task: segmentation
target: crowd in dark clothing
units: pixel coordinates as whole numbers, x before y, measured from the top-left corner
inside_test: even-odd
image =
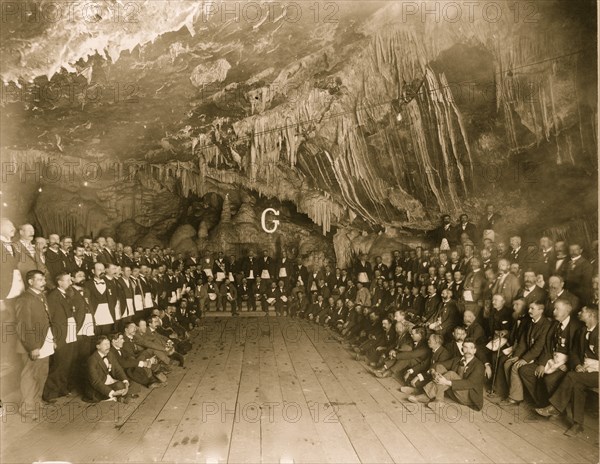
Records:
[[[8,256],[3,265],[2,299],[15,305],[19,338],[25,366],[22,381],[24,409],[39,396],[46,402],[71,393],[73,387],[81,390],[90,401],[125,399],[131,396],[130,382],[154,388],[164,384],[171,365],[182,365],[192,345],[190,333],[207,311],[229,311],[236,317],[242,310],[302,319],[325,326],[378,377],[395,377],[410,400],[438,408],[445,396],[476,409],[481,409],[486,388],[503,398],[502,405],[514,405],[529,397],[541,415],[556,415],[572,405],[575,415],[569,434],[580,434],[583,420],[582,388],[598,387],[597,324],[598,284],[596,248],[585,254],[581,245],[540,237],[539,246],[523,248],[519,236],[511,236],[506,244],[493,229],[499,215],[490,210],[482,222],[482,231],[463,214],[455,226],[445,215],[439,228],[429,233],[429,245],[403,249],[369,260],[364,253],[343,269],[326,261],[322,267],[310,269],[284,253],[275,259],[265,250],[258,258],[252,250],[244,257],[176,253],[167,248],[134,248],[115,242],[111,237],[79,238],[73,247],[72,237],[34,237],[33,227],[27,224],[19,227],[19,241],[9,220],[2,223],[3,253]],[[51,331],[55,346],[48,364],[48,335]]]

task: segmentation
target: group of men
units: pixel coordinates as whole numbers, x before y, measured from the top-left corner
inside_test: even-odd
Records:
[[[52,239],[52,248],[46,246],[46,239],[39,237],[32,243],[33,227],[27,223],[19,227],[19,241],[13,242],[16,227],[4,217],[0,224],[0,237],[2,241],[2,278],[0,285],[3,318],[8,334],[16,338],[15,348],[22,361],[20,383],[22,400],[20,411],[23,416],[38,419],[43,405],[79,392],[86,401],[126,401],[136,396],[139,385],[154,388],[165,385],[172,365],[184,366],[184,356],[192,347],[190,332],[200,322],[192,302],[186,311],[187,301],[158,308],[156,294],[147,285],[139,266],[118,266],[103,256],[86,254],[82,241],[72,249],[70,237]],[[7,320],[11,312],[15,320]]]
[[[19,241],[14,241],[15,230],[10,221],[2,221],[3,262],[2,301],[16,303],[18,330],[25,361],[22,378],[41,379],[45,369],[35,363],[50,351],[47,341],[50,330],[56,346],[47,382],[42,391],[45,401],[67,393],[77,365],[61,360],[78,358],[69,352],[74,351],[87,358],[88,386],[103,384],[92,380],[96,373],[108,371],[115,388],[102,388],[98,398],[128,397],[128,381],[157,386],[171,362],[183,363],[183,355],[190,347],[189,332],[205,311],[230,311],[236,316],[243,306],[249,311],[274,309],[277,316],[299,317],[329,327],[359,359],[366,360],[375,376],[398,378],[409,400],[437,407],[445,396],[480,410],[486,385],[508,406],[520,403],[527,393],[541,415],[557,415],[572,404],[574,424],[567,432],[572,435],[582,432],[585,391],[598,385],[597,325],[598,291],[596,249],[584,256],[582,246],[542,237],[537,247],[521,247],[521,237],[511,236],[507,245],[492,231],[498,215],[489,209],[481,236],[465,214],[455,227],[446,215],[434,233],[432,248],[420,247],[393,251],[389,265],[378,255],[372,264],[363,253],[346,269],[334,268],[327,260],[321,268],[309,269],[283,252],[276,260],[265,250],[259,258],[251,250],[246,257],[184,255],[168,249],[124,246],[108,237],[74,239],[55,235],[34,238],[34,228],[27,224],[19,228]],[[121,352],[129,352],[131,361],[125,369],[117,356]],[[27,328],[36,326],[37,345],[29,343]],[[23,398],[36,397],[23,381]],[[63,349],[74,342],[79,349]]]

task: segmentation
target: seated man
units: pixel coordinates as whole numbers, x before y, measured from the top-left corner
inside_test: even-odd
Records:
[[[123,334],[116,333],[111,336],[111,352],[115,357],[129,379],[139,384],[151,389],[158,387],[166,386],[166,375],[158,373],[154,374],[151,368],[153,364],[158,363],[157,359],[153,357],[146,360],[138,360],[129,352],[124,350],[123,347],[125,340]]]
[[[548,406],[548,397],[552,395],[560,383],[569,368],[574,369],[572,353],[577,333],[581,327],[581,322],[571,315],[572,309],[571,303],[567,300],[556,300],[553,312],[555,320],[548,334],[547,342],[542,354],[535,362],[522,367],[519,372],[523,385],[533,399],[536,407]]]
[[[519,373],[519,369],[541,358],[547,341],[548,332],[552,324],[548,319],[543,316],[544,312],[544,304],[534,302],[529,305],[529,314],[532,321],[527,330],[523,335],[511,357],[505,361],[504,366],[505,375],[509,385],[509,393],[508,397],[501,401],[499,405],[517,405],[523,400],[524,390],[522,381]]]
[[[397,334],[389,318],[385,317],[381,322],[383,329],[380,336],[376,340],[365,352],[367,358],[371,367],[377,367],[381,358],[387,354],[395,346]]]
[[[483,394],[485,378],[485,368],[482,362],[475,356],[477,349],[473,340],[466,339],[463,344],[464,357],[458,357],[436,364],[432,373],[434,379],[423,387],[424,394],[416,396],[409,396],[408,400],[415,403],[427,403],[428,407],[434,409],[442,403],[445,391],[451,399],[476,410],[481,410],[483,406]]]
[[[395,353],[394,357],[386,361],[381,369],[373,372],[375,376],[383,378],[388,377],[394,374],[398,376],[403,374],[405,370],[415,366],[421,362],[427,359],[430,354],[430,350],[425,339],[426,333],[425,327],[418,326],[411,329],[411,336],[413,343],[410,351],[399,351]]]
[[[172,340],[159,334],[156,330],[160,323],[159,316],[153,315],[146,321],[140,321],[139,326],[139,331],[136,338],[136,343],[142,347],[152,349],[157,358],[167,364],[178,364],[183,368],[184,360],[184,356],[175,351]]]
[[[439,334],[430,334],[428,340],[428,345],[431,350],[431,356],[421,362],[415,366],[407,370],[404,376],[404,381],[412,385],[400,387],[400,391],[404,393],[413,394],[419,390],[425,385],[432,380],[432,370],[436,364],[443,362],[453,357],[447,349],[442,345],[443,341],[443,337]]]
[[[108,401],[119,401],[128,403],[129,381],[124,371],[121,367],[115,354],[110,351],[111,345],[107,336],[103,335],[96,336],[95,344],[96,350],[89,358],[87,368],[88,378],[88,386],[85,400],[91,402]]]
[[[571,404],[573,417],[573,424],[564,434],[568,436],[577,436],[583,432],[584,410],[587,388],[598,388],[599,384],[598,337],[598,308],[589,306],[583,308],[580,312],[580,319],[586,324],[578,332],[572,353],[572,364],[576,369],[568,372],[553,395],[549,399],[550,405],[544,408],[539,408],[535,411],[541,415],[547,417],[559,415]]]
[[[232,316],[237,316],[237,301],[238,297],[237,295],[237,291],[234,284],[230,282],[226,277],[220,287],[219,294],[219,306],[223,311],[227,311],[227,304],[230,303]]]
[[[121,350],[129,357],[133,357],[138,361],[146,361],[151,359],[155,360],[151,364],[151,370],[157,374],[160,373],[169,373],[170,371],[167,365],[169,360],[167,356],[167,364],[164,363],[155,353],[152,349],[145,348],[137,344],[136,340],[136,336],[138,329],[137,325],[133,321],[126,324],[124,331],[124,342]],[[146,321],[140,321],[140,323],[145,325]]]

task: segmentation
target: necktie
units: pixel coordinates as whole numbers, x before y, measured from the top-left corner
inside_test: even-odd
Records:
[[[111,366],[109,360],[107,359],[107,355],[104,355],[103,357],[103,361],[109,372],[109,374],[111,370]]]
[[[464,358],[461,358],[457,371],[457,374],[462,378],[466,369],[466,363]]]

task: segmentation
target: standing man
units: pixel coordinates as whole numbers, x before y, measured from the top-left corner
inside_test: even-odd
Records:
[[[21,272],[23,280],[25,280],[25,276],[29,270],[37,269],[35,258],[35,247],[33,243],[33,239],[35,234],[34,227],[30,224],[24,224],[19,227],[19,240],[16,244],[16,246],[19,251],[19,269]]]
[[[17,346],[17,352],[22,353],[23,368],[21,375],[21,392],[22,396],[21,415],[25,416],[31,414],[34,420],[39,419],[39,411],[36,407],[42,400],[42,394],[49,370],[49,356],[54,353],[54,342],[47,302],[44,294],[45,280],[43,273],[38,270],[32,270],[27,273],[26,278],[29,287],[16,302],[17,333],[20,342]]]
[[[47,300],[56,348],[51,360],[49,372],[44,388],[43,399],[48,402],[54,402],[57,398],[69,395],[69,378],[76,355],[77,344],[76,311],[74,303],[67,293],[72,283],[70,274],[60,273],[57,277],[57,287],[49,293]]]
[[[104,265],[100,262],[94,263],[93,279],[84,284],[88,291],[91,310],[93,314],[97,335],[102,334],[110,334],[114,328],[114,313],[110,310],[109,305],[107,284],[103,276],[105,270]]]
[[[12,242],[15,232],[15,228],[11,221],[3,217],[0,221],[0,239],[2,243],[1,253],[0,270],[0,299],[6,303],[8,300],[12,300],[18,296],[23,292],[25,287],[23,278],[18,268],[20,259],[19,255]]]

